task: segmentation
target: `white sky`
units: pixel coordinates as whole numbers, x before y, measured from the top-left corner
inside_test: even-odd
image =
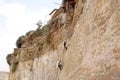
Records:
[[[35,30],[37,28],[36,24],[38,20],[42,20],[43,23],[47,21],[50,17],[48,14],[55,8],[58,8],[59,5],[55,4],[55,2],[57,3],[61,3],[62,0],[0,0],[0,71],[9,71],[9,67],[6,61],[6,57],[8,53],[9,54],[12,53],[14,48],[16,47],[15,44],[18,37],[25,34],[27,32],[31,30]]]

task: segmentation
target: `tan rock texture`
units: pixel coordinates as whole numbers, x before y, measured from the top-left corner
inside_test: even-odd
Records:
[[[0,72],[0,80],[8,80],[9,73],[7,72]]]
[[[120,0],[79,0],[76,4],[72,23],[63,25],[64,26],[58,29],[58,30],[51,34],[52,42],[52,46],[47,44],[43,46],[42,50],[42,54],[39,55],[39,57],[32,58],[29,60],[20,60],[18,64],[17,70],[13,73],[11,70],[13,67],[11,64],[10,74],[9,80],[120,80]],[[20,49],[20,53],[19,57],[22,54],[27,54],[26,49],[26,48],[30,50],[32,54],[36,53],[37,49],[35,48],[26,47],[25,49]],[[58,64],[60,60],[62,66],[60,71]],[[39,40],[36,40],[36,43],[39,42]]]

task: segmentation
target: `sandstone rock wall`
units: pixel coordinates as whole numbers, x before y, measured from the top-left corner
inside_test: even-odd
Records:
[[[120,80],[120,0],[79,0],[76,5],[73,22],[71,25],[67,26],[67,31],[66,29],[66,28],[62,28],[60,31],[66,32],[66,34],[61,36],[62,37],[60,42],[56,44],[56,48],[51,48],[51,46],[47,46],[43,47],[42,53],[40,56],[30,60],[22,61],[19,62],[16,72],[12,73],[11,71],[10,75],[9,80]],[[61,71],[58,66],[58,61],[61,61],[62,67]],[[59,36],[58,35],[54,36],[57,40],[59,40]],[[73,31],[71,37],[67,37],[68,35],[72,33],[69,32]],[[59,33],[55,33],[60,35]],[[23,48],[23,52],[25,52],[24,50]],[[11,68],[12,70],[12,65]]]

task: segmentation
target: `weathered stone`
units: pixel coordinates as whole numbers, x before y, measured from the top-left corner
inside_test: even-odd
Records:
[[[36,45],[32,45],[31,49],[29,46],[22,50],[20,54],[20,58],[26,58],[24,55],[28,56],[28,53],[32,53],[31,55],[33,56],[32,59],[30,59],[24,60],[19,62],[18,67],[15,73],[10,73],[10,80],[120,80],[120,0],[79,0],[76,4],[74,13],[72,23],[69,22],[60,26],[57,30],[56,28],[55,31],[51,33],[50,38],[51,43],[49,44],[44,44],[40,55],[36,57],[32,54],[39,52]],[[61,71],[57,66],[56,66],[58,61],[63,61],[62,65],[63,67]],[[39,39],[35,38],[37,39],[33,41],[37,44],[42,38]],[[67,48],[66,50],[64,46],[64,41],[66,42]],[[69,17],[67,14],[65,18]]]

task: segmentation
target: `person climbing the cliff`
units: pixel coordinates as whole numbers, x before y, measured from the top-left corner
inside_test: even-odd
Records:
[[[61,60],[57,62],[57,66],[60,70],[60,72],[63,68],[62,61]]]
[[[64,43],[64,47],[67,51],[67,45],[65,40]]]

